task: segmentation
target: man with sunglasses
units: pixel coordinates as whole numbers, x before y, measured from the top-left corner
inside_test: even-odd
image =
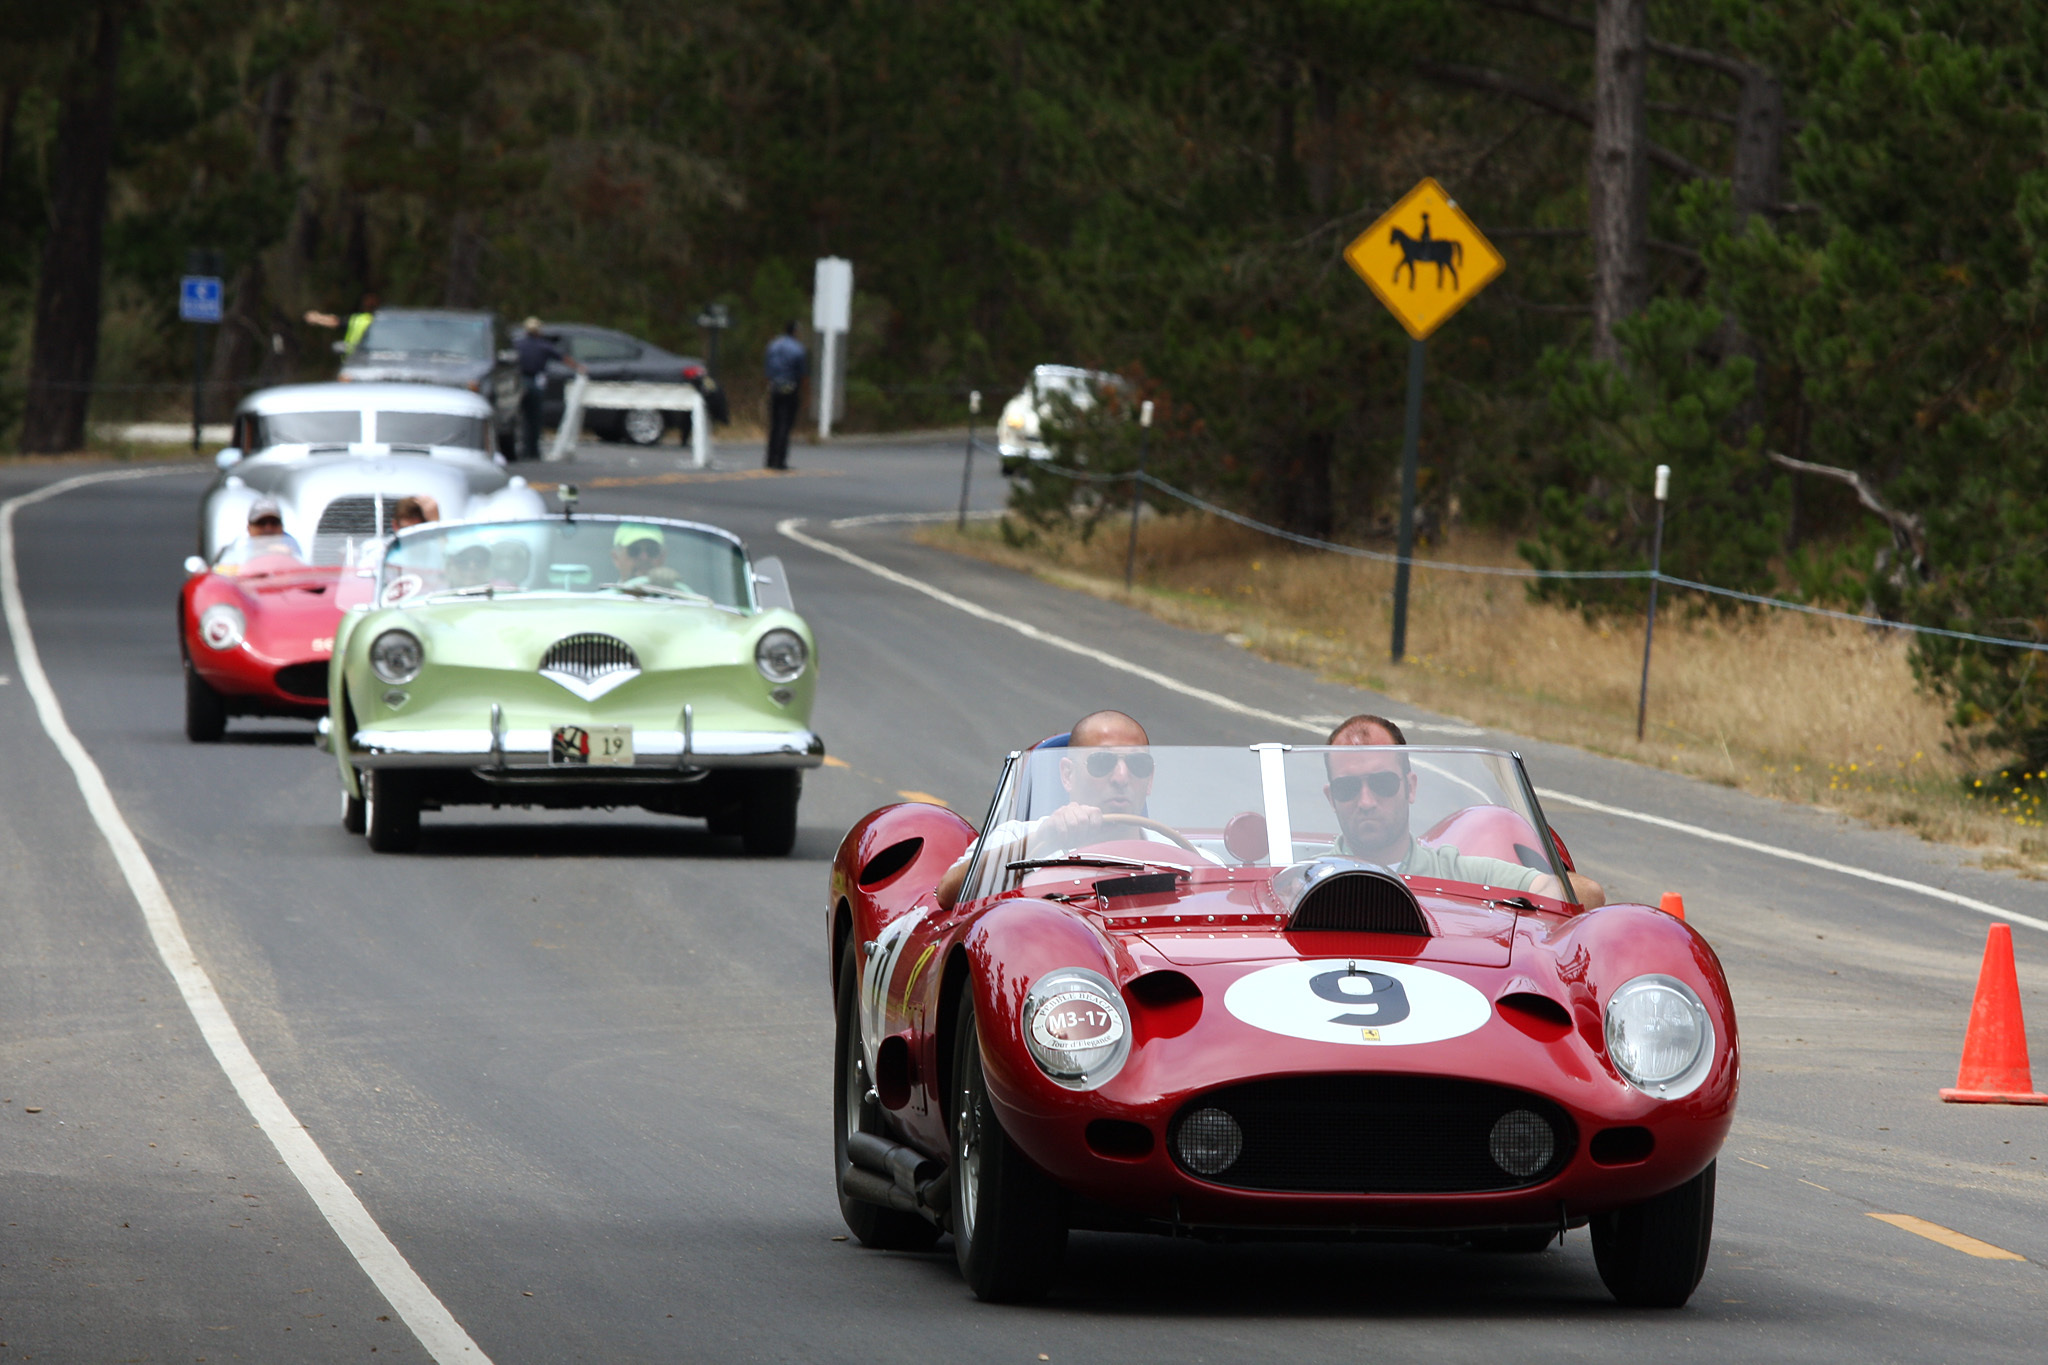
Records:
[[[1342,833],[1334,851],[1409,875],[1478,884],[1578,902],[1590,909],[1605,903],[1604,890],[1590,878],[1573,872],[1569,890],[1555,876],[1520,864],[1478,855],[1464,855],[1453,845],[1426,846],[1414,840],[1409,818],[1419,781],[1406,756],[1397,750],[1406,740],[1396,723],[1379,716],[1359,715],[1344,721],[1327,739],[1330,746],[1369,746],[1354,754],[1326,754],[1327,794]]]
[[[260,540],[270,540],[278,543],[264,548],[272,553],[287,553],[296,558],[303,558],[303,552],[295,539],[286,533],[279,502],[274,498],[266,496],[254,500],[248,515],[245,543]]]
[[[623,522],[614,533],[612,557],[622,587],[648,586],[673,587],[678,586],[679,576],[675,570],[665,565],[665,536],[657,526]]]

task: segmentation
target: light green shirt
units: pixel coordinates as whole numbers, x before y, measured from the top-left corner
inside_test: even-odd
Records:
[[[1392,870],[1403,874],[1447,881],[1458,881],[1517,891],[1530,890],[1543,872],[1519,864],[1480,855],[1462,855],[1455,845],[1424,846],[1411,838],[1407,857]],[[1334,851],[1349,856],[1361,856],[1350,852],[1340,837]]]

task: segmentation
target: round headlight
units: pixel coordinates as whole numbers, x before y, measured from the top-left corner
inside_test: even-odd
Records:
[[[417,637],[407,631],[394,629],[379,635],[371,644],[368,651],[369,662],[376,675],[386,683],[401,684],[410,682],[418,676],[423,662],[423,647]]]
[[[1094,1090],[1116,1075],[1129,1054],[1130,1024],[1119,993],[1105,978],[1091,971],[1075,968],[1056,971],[1039,978],[1026,995],[1023,1013],[1025,1041],[1034,1059],[1047,1076],[1064,1087],[1077,1090]]]
[[[756,645],[755,656],[757,668],[764,677],[775,683],[789,684],[803,675],[808,662],[808,648],[800,635],[786,628],[777,628],[764,634]]]
[[[1624,1077],[1637,1088],[1667,1098],[1675,1086],[1687,1080],[1709,1050],[1711,1028],[1701,1001],[1687,985],[1671,976],[1653,974],[1635,977],[1616,990],[1605,1011],[1605,1035],[1609,1053]]]
[[[1549,1123],[1539,1115],[1527,1109],[1516,1109],[1502,1115],[1494,1124],[1489,1135],[1489,1151],[1496,1164],[1508,1174],[1521,1178],[1533,1177],[1550,1164],[1556,1149],[1555,1136]]]
[[[1226,1110],[1206,1106],[1188,1115],[1182,1120],[1175,1137],[1175,1147],[1183,1165],[1199,1175],[1214,1176],[1229,1168],[1240,1156],[1243,1146],[1243,1133],[1238,1121]]]
[[[199,634],[205,644],[215,650],[228,650],[241,644],[246,637],[246,622],[244,612],[236,606],[226,603],[217,603],[203,610],[199,619]]]

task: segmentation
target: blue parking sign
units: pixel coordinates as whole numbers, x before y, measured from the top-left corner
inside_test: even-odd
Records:
[[[220,277],[189,275],[181,278],[179,313],[181,321],[218,324],[222,318],[222,282]]]

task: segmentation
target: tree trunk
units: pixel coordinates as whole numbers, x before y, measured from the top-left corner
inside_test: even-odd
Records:
[[[452,308],[467,308],[473,306],[478,293],[478,260],[481,246],[471,212],[459,210],[450,215],[448,253],[444,290],[444,306]]]
[[[1785,126],[1782,84],[1774,74],[1759,67],[1747,67],[1738,104],[1732,180],[1732,196],[1737,232],[1745,231],[1752,218],[1770,216],[1778,210],[1781,149]]]
[[[208,386],[202,407],[209,415],[223,416],[232,409],[235,384],[246,381],[267,365],[272,354],[270,290],[266,265],[260,256],[244,262],[232,282],[223,325],[217,330]],[[256,137],[256,164],[265,172],[282,178],[288,171],[289,139],[297,90],[296,80],[289,71],[279,71],[267,81]]]
[[[1311,69],[1312,129],[1307,187],[1311,208],[1318,215],[1327,215],[1334,195],[1339,87],[1337,78],[1320,66]]]
[[[21,443],[27,453],[54,453],[78,449],[84,444],[86,415],[96,367],[100,320],[103,241],[115,116],[122,16],[118,7],[109,4],[100,9],[90,50],[75,62],[67,80],[52,164],[52,219],[41,260]]]
[[[1296,111],[1297,94],[1291,70],[1283,76],[1279,86],[1279,99],[1276,112],[1274,171],[1274,203],[1282,212],[1297,210],[1301,194],[1301,175],[1296,153],[1297,134]]]
[[[1641,310],[1648,297],[1647,243],[1648,181],[1645,81],[1647,59],[1646,0],[1597,0],[1595,11],[1595,87],[1589,185],[1589,223],[1594,249],[1593,358],[1619,364],[1620,352],[1614,325]]]
[[[1280,525],[1297,533],[1327,539],[1334,527],[1333,480],[1335,457],[1335,433],[1328,431],[1309,431],[1301,434],[1299,446],[1291,456],[1277,460],[1278,486],[1272,492]]]

